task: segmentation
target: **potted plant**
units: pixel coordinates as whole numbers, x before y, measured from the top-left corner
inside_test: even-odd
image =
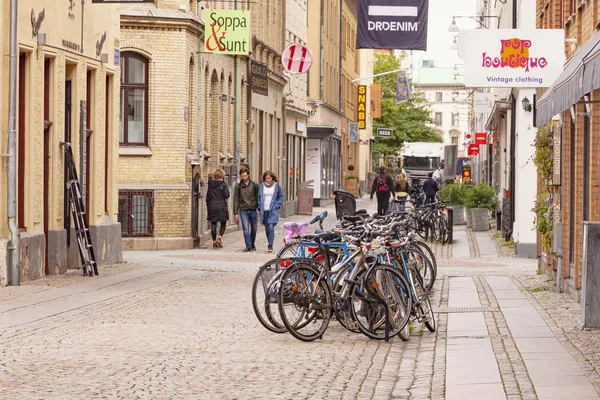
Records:
[[[345,190],[349,192],[355,196],[355,198],[359,198],[359,194],[358,185],[359,179],[358,177],[353,175],[352,172],[356,168],[352,165],[348,165],[347,169],[348,169],[349,173],[346,175],[345,180]]]
[[[443,186],[440,192],[440,199],[453,209],[453,225],[464,225],[465,221],[463,209],[464,199],[466,188],[462,185],[454,183],[456,184],[448,184]]]
[[[473,231],[485,231],[489,229],[489,212],[496,209],[498,201],[496,192],[492,186],[485,182],[482,182],[469,189],[465,195],[465,204],[470,210]]]

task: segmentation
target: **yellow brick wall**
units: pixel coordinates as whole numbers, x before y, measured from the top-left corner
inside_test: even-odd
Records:
[[[187,237],[191,235],[191,193],[187,190],[156,190],[154,193],[154,237]]]

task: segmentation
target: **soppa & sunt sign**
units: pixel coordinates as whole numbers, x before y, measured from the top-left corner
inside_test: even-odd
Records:
[[[460,52],[464,60],[464,79],[466,87],[522,87],[541,88],[550,86],[563,70],[564,60],[564,30],[473,30],[461,32],[459,40]]]
[[[206,10],[207,23],[205,35],[205,52],[217,54],[244,55],[248,55],[250,48],[250,12],[242,10]]]

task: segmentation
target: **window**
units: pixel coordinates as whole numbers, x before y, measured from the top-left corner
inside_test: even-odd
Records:
[[[436,102],[442,102],[443,100],[443,93],[441,92],[436,92],[435,96],[436,100]]]
[[[119,141],[121,145],[147,145],[148,95],[148,61],[143,57],[137,54],[125,52],[122,56],[121,61],[121,98],[120,121],[120,134]]]
[[[453,136],[451,139],[451,144],[454,145],[458,145],[458,138],[457,136]]]
[[[459,100],[459,93],[457,92],[452,92],[452,102],[455,102]]]
[[[459,119],[460,117],[458,112],[453,112],[452,115],[452,125],[454,126],[458,126],[459,124]]]
[[[121,224],[122,236],[153,236],[153,206],[154,200],[152,191],[119,191],[118,220]]]
[[[442,113],[440,112],[436,112],[435,115],[435,119],[437,127],[442,125]]]

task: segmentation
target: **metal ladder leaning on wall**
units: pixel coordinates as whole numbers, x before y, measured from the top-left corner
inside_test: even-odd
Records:
[[[78,178],[74,159],[70,143],[64,142],[59,143],[64,146],[65,152],[65,163],[69,177],[66,186],[69,202],[74,222],[74,227],[76,235],[83,272],[83,274],[89,276],[98,275],[98,270],[93,249],[85,207]]]

